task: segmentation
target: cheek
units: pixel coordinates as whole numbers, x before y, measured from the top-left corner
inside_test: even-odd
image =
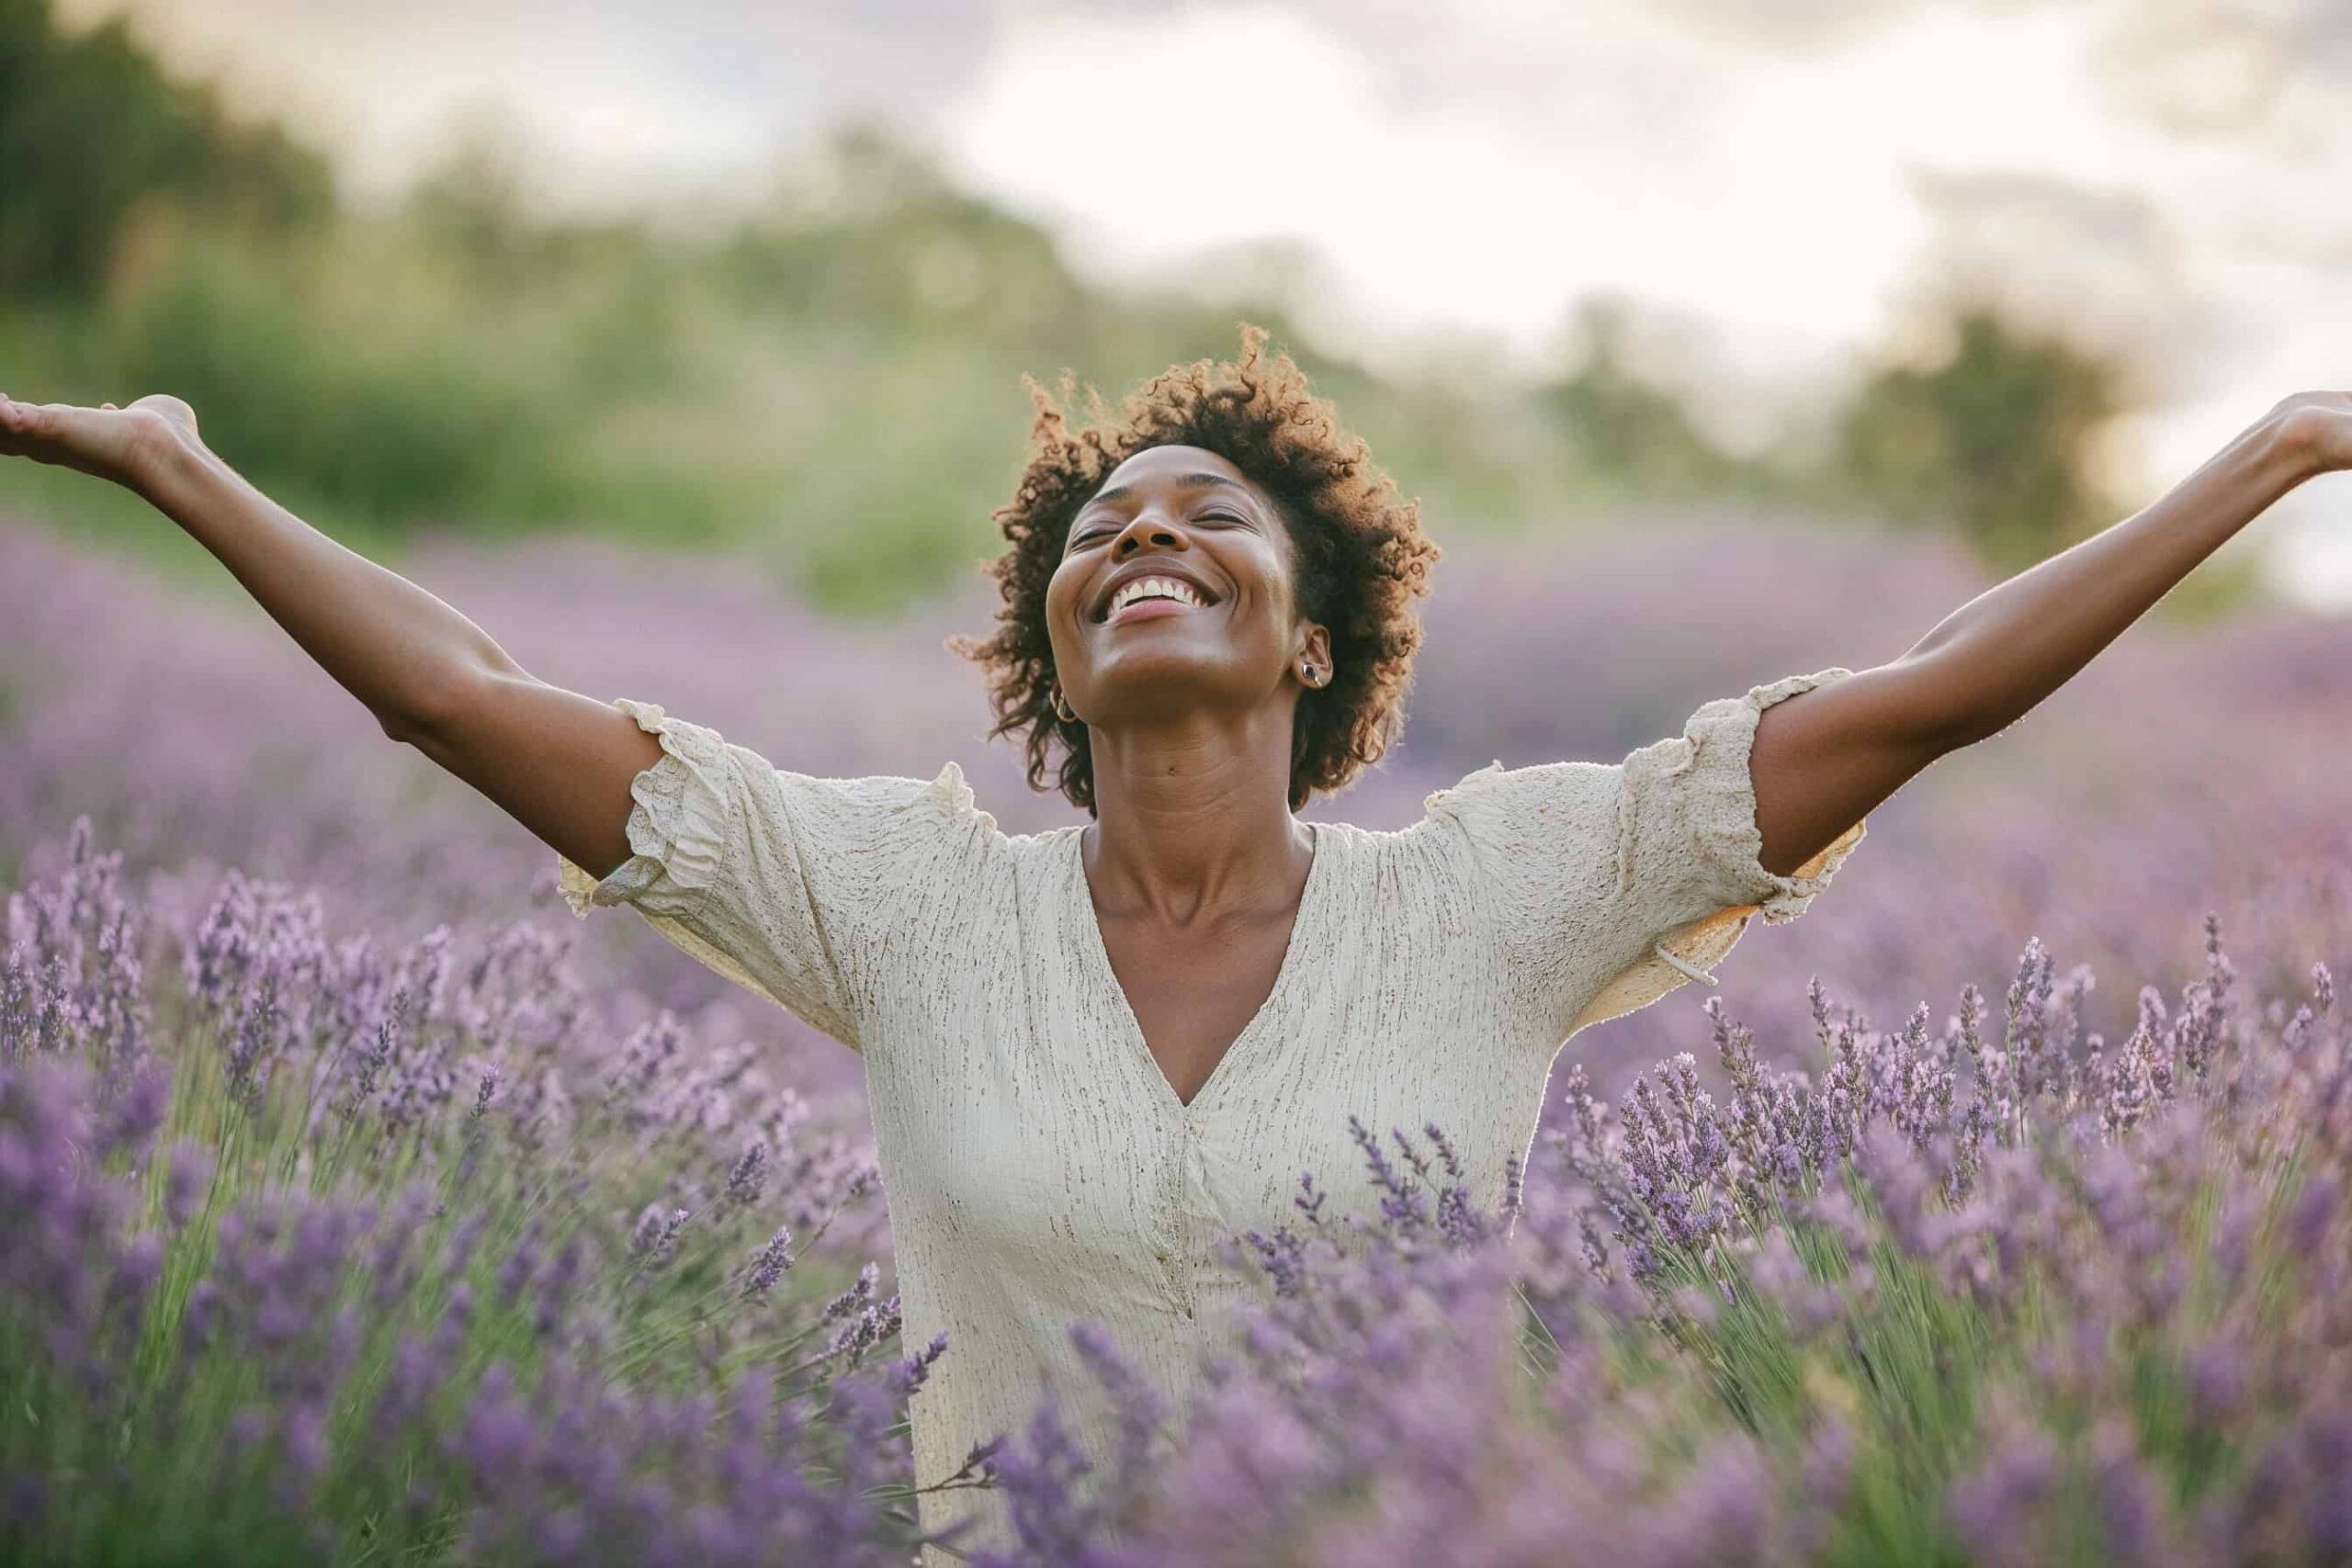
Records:
[[[1043,609],[1048,637],[1057,652],[1062,651],[1069,623],[1074,617],[1081,586],[1078,579],[1083,574],[1059,570],[1047,583]]]
[[[1273,625],[1278,630],[1286,631],[1295,612],[1296,585],[1286,560],[1271,547],[1251,558],[1248,581],[1250,619]]]

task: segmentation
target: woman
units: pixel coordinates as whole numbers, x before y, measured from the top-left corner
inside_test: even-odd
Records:
[[[1794,919],[1863,835],[1866,814],[1941,755],[1998,732],[2054,691],[2221,544],[2303,479],[2352,462],[2352,399],[2318,393],[2285,400],[2157,503],[1969,603],[1889,664],[1791,677],[1700,706],[1682,731],[1610,765],[1576,761],[1472,773],[1400,833],[1299,821],[1295,811],[1375,761],[1397,729],[1433,548],[1407,502],[1259,329],[1245,328],[1240,361],[1173,367],[1080,431],[1036,386],[1033,457],[1003,523],[999,630],[960,648],[989,670],[1000,732],[1023,738],[1033,785],[1053,780],[1093,821],[1028,837],[1001,834],[949,762],[935,778],[819,779],[786,771],[645,701],[602,702],[536,681],[458,612],[277,508],[204,446],[185,403],[150,396],[123,410],[0,404],[0,447],[127,483],[186,527],[385,728],[490,796],[558,852],[561,890],[575,910],[626,902],[694,957],[863,1053],[911,1344],[944,1331],[951,1348],[913,1408],[919,1482],[954,1473],[977,1442],[1023,1422],[1041,1383],[1083,1384],[1066,1328],[1095,1319],[1177,1407],[1250,1281],[1218,1259],[1222,1237],[1283,1224],[1302,1169],[1330,1179],[1341,1204],[1364,1197],[1346,1124],[1442,1126],[1489,1199],[1530,1143],[1553,1056],[1581,1026],[1646,1005],[1724,956],[1753,915]],[[927,1525],[947,1524],[958,1494],[925,1498]],[[1082,1444],[1104,1441],[1098,1411],[1079,1427]]]

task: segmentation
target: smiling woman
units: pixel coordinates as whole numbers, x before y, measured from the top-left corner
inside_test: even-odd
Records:
[[[1072,1326],[1102,1324],[1148,1387],[1180,1415],[1258,1285],[1220,1244],[1286,1222],[1299,1171],[1358,1172],[1349,1125],[1444,1126],[1471,1189],[1498,1201],[1533,1134],[1553,1056],[1576,1030],[1706,976],[1755,914],[1793,919],[1863,833],[1858,819],[1787,876],[1762,867],[1748,750],[1766,707],[1851,673],[1838,668],[1707,704],[1680,735],[1612,766],[1582,761],[1472,774],[1397,834],[1298,819],[1296,808],[1373,764],[1398,732],[1434,547],[1417,513],[1290,362],[1246,327],[1239,362],[1174,367],[1127,399],[1119,417],[1075,431],[1035,383],[1032,460],[1007,508],[997,632],[956,645],[989,671],[1000,732],[1023,735],[1033,785],[1053,777],[1093,823],[1022,837],[1001,833],[949,762],[934,779],[819,779],[786,770],[648,704],[621,703],[663,755],[631,781],[626,860],[560,866],[575,910],[627,901],[680,947],[862,1051],[910,1337],[950,1346],[912,1410],[918,1483],[944,1483],[984,1440],[1022,1428],[1041,1386],[1058,1390],[1081,1451],[1105,1456],[1117,1439],[1114,1416],[1092,1400]],[[990,1493],[924,1492],[926,1529],[975,1526],[965,1544],[1010,1545],[1013,1524]],[[1341,1208],[1377,1202],[1362,1175],[1330,1190]]]
[[[664,753],[631,784],[630,857],[610,867],[561,866],[574,909],[628,901],[679,946],[862,1051],[910,1337],[950,1346],[912,1412],[918,1483],[934,1488],[963,1470],[975,1445],[1022,1427],[1041,1386],[1059,1391],[1081,1452],[1105,1457],[1117,1439],[1069,1330],[1102,1324],[1149,1389],[1180,1415],[1257,1285],[1220,1244],[1286,1222],[1299,1171],[1357,1172],[1349,1124],[1445,1127],[1469,1186],[1498,1201],[1532,1135],[1552,1060],[1567,1036],[1706,975],[1755,915],[1793,919],[1864,832],[1857,819],[1786,876],[1762,867],[1748,753],[1765,708],[1852,673],[1837,668],[1707,704],[1680,735],[1611,766],[1582,761],[1473,774],[1398,834],[1297,819],[1296,808],[1374,763],[1397,734],[1435,549],[1417,513],[1290,362],[1247,327],[1239,362],[1174,367],[1127,399],[1118,417],[1076,431],[1034,381],[1033,457],[1002,523],[998,630],[955,645],[989,671],[999,732],[1023,735],[1034,786],[1053,776],[1092,825],[1005,836],[949,762],[935,778],[824,780],[785,770],[648,704],[620,704]],[[923,1492],[926,1529],[977,1526],[963,1544],[1010,1547],[1014,1527],[991,1493]],[[1341,1208],[1377,1202],[1361,1175],[1331,1189]]]
[[[1442,1125],[1475,1202],[1499,1202],[1533,1134],[1552,1060],[1575,1031],[1706,976],[1755,914],[1793,919],[1863,834],[1860,816],[1924,755],[1864,722],[1859,749],[1780,719],[1773,811],[1759,812],[1764,713],[1815,688],[1877,682],[1835,668],[1705,704],[1679,734],[1610,765],[1578,761],[1471,773],[1399,833],[1299,819],[1296,808],[1371,766],[1398,732],[1434,548],[1418,515],[1289,361],[1248,327],[1239,362],[1171,367],[1128,400],[1119,417],[1074,432],[1038,388],[1033,457],[1008,508],[996,634],[959,645],[989,671],[1000,733],[1023,733],[1035,785],[1052,773],[1093,821],[1030,836],[1003,834],[949,761],[933,778],[821,778],[784,768],[648,701],[602,702],[537,681],[449,605],[320,536],[243,481],[203,445],[186,404],[150,398],[126,411],[0,407],[0,446],[123,479],[189,529],[385,728],[497,802],[557,852],[561,894],[578,914],[626,903],[684,952],[862,1053],[910,1341],[947,1347],[910,1408],[923,1525],[938,1542],[1012,1547],[1002,1494],[951,1486],[978,1445],[1026,1426],[1042,1388],[1061,1393],[1080,1453],[1107,1458],[1120,1426],[1098,1402],[1072,1328],[1103,1325],[1148,1392],[1179,1416],[1264,1281],[1225,1247],[1238,1232],[1283,1226],[1302,1169],[1332,1174],[1335,1212],[1377,1206],[1349,1128]],[[1785,875],[1764,865],[1766,818]]]

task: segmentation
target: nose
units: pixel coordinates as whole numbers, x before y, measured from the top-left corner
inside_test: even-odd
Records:
[[[1140,510],[1114,540],[1111,556],[1114,559],[1127,559],[1148,547],[1181,552],[1189,548],[1189,540],[1184,532],[1148,507]]]

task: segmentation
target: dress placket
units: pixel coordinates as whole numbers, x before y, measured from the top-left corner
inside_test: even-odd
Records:
[[[1282,964],[1268,997],[1237,1036],[1190,1103],[1180,1101],[1151,1052],[1108,957],[1084,874],[1081,842],[1075,833],[1068,840],[1067,886],[1080,913],[1085,959],[1114,1002],[1127,1074],[1152,1108],[1151,1134],[1161,1155],[1158,1201],[1148,1219],[1153,1257],[1171,1303],[1187,1321],[1198,1319],[1201,1273],[1216,1267],[1216,1212],[1208,1180],[1210,1116],[1219,1095],[1230,1092],[1230,1079],[1250,1070],[1249,1053],[1256,1037],[1284,1004],[1299,966],[1297,955],[1317,942],[1322,892],[1335,874],[1319,827],[1311,823],[1317,849]]]
[[[1186,1194],[1193,1179],[1191,1172],[1198,1158],[1187,1118],[1163,1115],[1155,1118],[1155,1134],[1162,1142],[1160,1196],[1153,1220],[1154,1253],[1170,1302],[1188,1317],[1193,1314],[1189,1224],[1185,1224]]]
[[[1199,1111],[1188,1108],[1180,1122],[1181,1157],[1173,1163],[1178,1174],[1176,1202],[1173,1216],[1179,1238],[1171,1280],[1178,1307],[1187,1320],[1195,1318],[1198,1309],[1198,1271],[1204,1264],[1204,1241],[1213,1210],[1208,1185],[1208,1163],[1205,1119]]]

